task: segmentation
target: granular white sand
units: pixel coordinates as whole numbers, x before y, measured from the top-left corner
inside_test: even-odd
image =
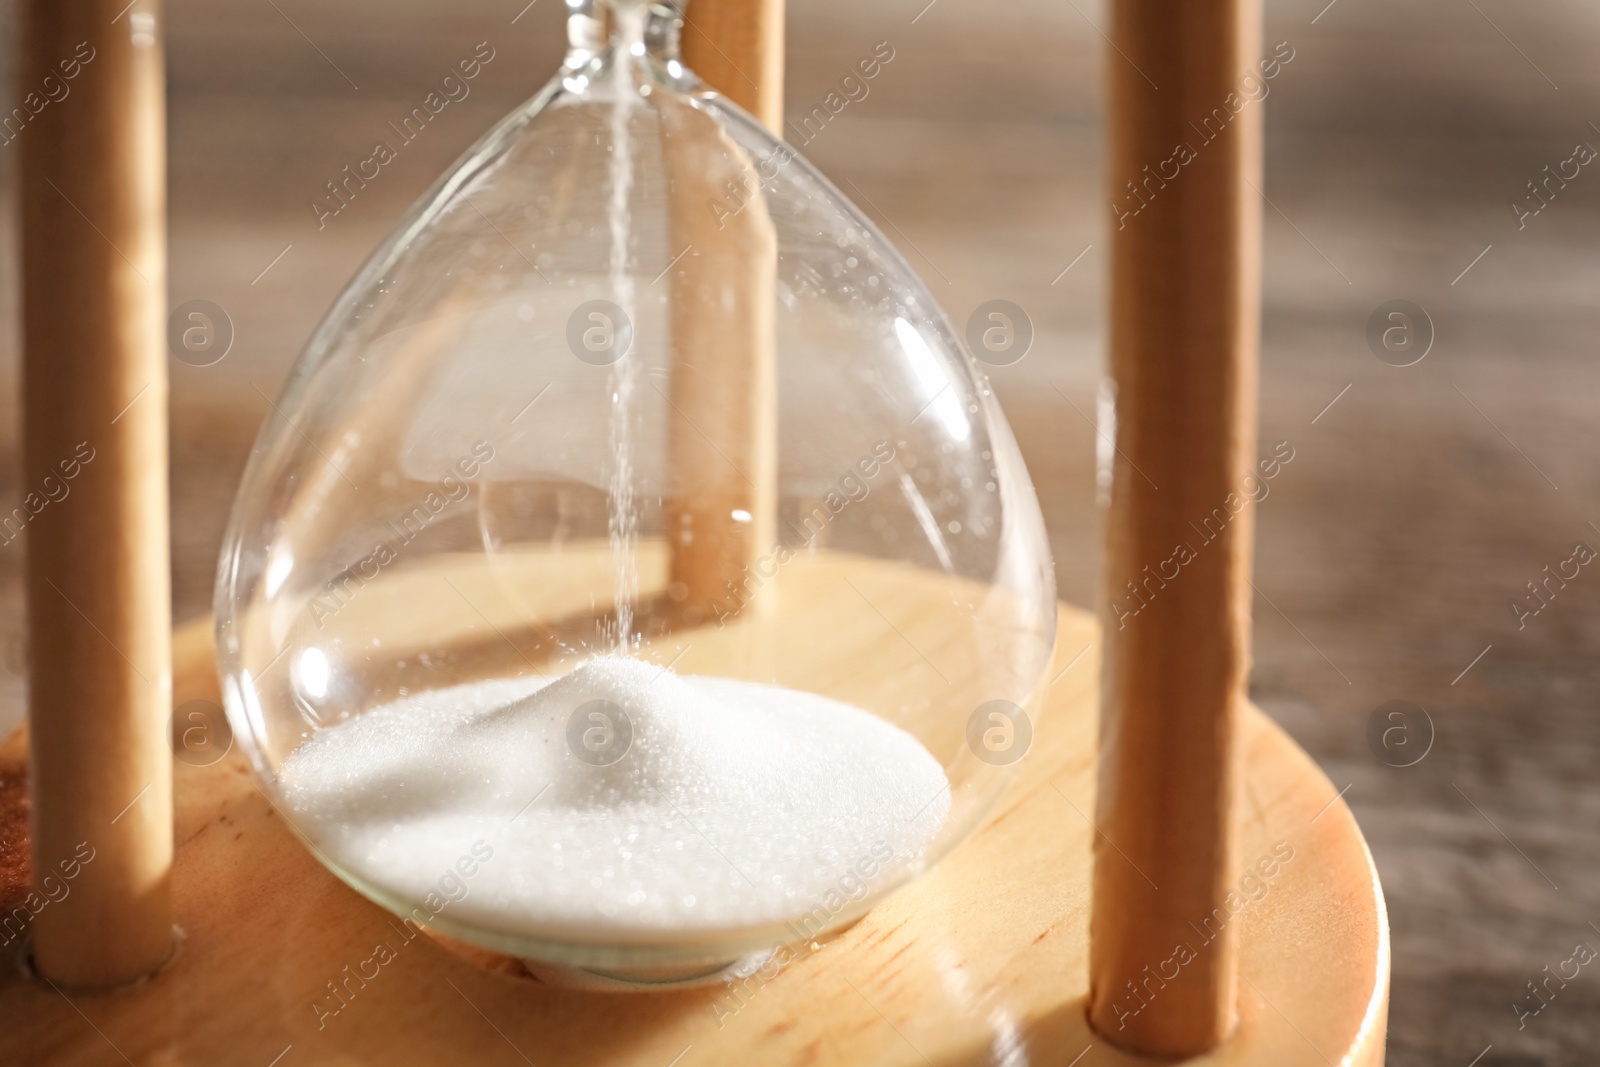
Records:
[[[291,809],[333,861],[367,883],[419,902],[479,839],[494,848],[449,906],[452,919],[509,933],[578,935],[735,930],[786,922],[893,884],[922,854],[945,820],[951,797],[942,767],[913,736],[862,709],[807,693],[729,679],[680,675],[638,660],[609,656],[590,660],[558,680],[492,680],[413,695],[318,732],[284,762],[279,779]],[[590,701],[608,701],[628,714],[632,743],[614,712]]]

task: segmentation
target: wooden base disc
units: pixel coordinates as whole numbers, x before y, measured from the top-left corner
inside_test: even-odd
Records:
[[[136,989],[94,994],[55,988],[11,962],[0,975],[0,1062],[26,1064],[300,1065],[535,1064],[541,1067],[748,1065],[1035,1065],[1101,1067],[1149,1062],[1124,1055],[1085,1022],[1099,641],[1092,616],[1063,606],[1052,683],[1024,772],[977,832],[931,871],[827,944],[793,950],[785,960],[734,984],[664,993],[618,995],[553,988],[514,967],[487,967],[408,930],[321,867],[260,792],[237,750],[207,768],[177,763],[175,910],[185,938],[170,965]],[[1245,722],[1246,767],[1242,861],[1277,857],[1275,873],[1241,885],[1240,1025],[1226,1046],[1192,1064],[1365,1067],[1383,1063],[1389,966],[1383,898],[1367,848],[1347,807],[1307,756],[1254,708]],[[0,757],[0,903],[26,909],[26,878],[16,846],[26,748],[19,733]],[[208,622],[178,631],[175,647],[175,701],[218,698]],[[1206,951],[1198,916],[1193,950]]]

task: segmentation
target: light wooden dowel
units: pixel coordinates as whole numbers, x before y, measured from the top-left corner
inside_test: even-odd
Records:
[[[33,810],[32,853],[36,890],[49,900],[32,922],[34,960],[42,974],[63,986],[102,987],[130,982],[159,966],[172,950],[169,880],[173,849],[170,719],[171,664],[165,303],[165,129],[159,4],[152,0],[31,0],[25,6],[20,91],[46,103],[9,137],[22,158],[25,472],[30,668],[29,700]]]
[[[700,112],[667,104],[661,114],[672,217],[672,365],[668,447],[670,482],[665,512],[671,555],[669,594],[685,623],[700,624],[738,611],[772,608],[773,593],[757,594],[769,576],[756,571],[775,541],[777,440],[774,295],[777,254],[775,233],[762,190],[763,161],[753,158]],[[775,130],[781,126],[783,63],[783,0],[693,0],[687,9],[681,44],[686,63],[713,87]]]
[[[681,49],[685,63],[708,84],[746,110],[776,134],[783,122],[784,42],[785,0],[690,0],[687,6]]]
[[[1091,935],[1091,1022],[1109,1041],[1131,1051],[1173,1057],[1198,1054],[1225,1040],[1236,1019],[1239,860],[1235,844],[1239,724],[1249,663],[1252,523],[1259,290],[1261,104],[1260,0],[1215,0],[1175,6],[1160,0],[1113,0],[1109,56],[1112,266],[1111,369],[1116,388],[1117,454],[1107,536],[1106,660]]]

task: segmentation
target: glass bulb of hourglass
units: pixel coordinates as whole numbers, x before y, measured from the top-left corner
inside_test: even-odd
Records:
[[[530,958],[617,974],[687,973],[843,925],[933,863],[972,829],[1024,753],[1055,630],[1053,579],[1038,506],[1003,414],[927,289],[876,228],[803,158],[697,79],[676,56],[681,12],[670,4],[573,2],[568,58],[553,83],[491,130],[418,204],[352,282],[313,338],[263,428],[234,508],[217,587],[218,648],[229,717],[265,787],[338,875],[380,903],[442,934]]]

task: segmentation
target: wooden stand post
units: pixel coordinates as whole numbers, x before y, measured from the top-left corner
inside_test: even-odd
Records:
[[[47,902],[32,920],[34,959],[46,979],[75,986],[112,986],[149,974],[169,955],[173,938],[168,889],[172,854],[170,594],[166,433],[164,97],[158,2],[30,0],[26,5],[21,86],[26,107],[48,98],[19,130],[6,129],[22,155],[25,466],[25,507],[10,516],[27,529],[34,884]]]
[[[785,0],[689,0],[680,47],[686,64],[711,86],[759,119],[768,129],[776,133],[783,125],[784,43]]]
[[[700,113],[684,108],[662,111],[666,161],[671,182],[673,253],[679,257],[672,274],[672,362],[669,446],[670,493],[665,510],[671,555],[669,595],[684,621],[695,625],[739,609],[753,595],[747,574],[775,540],[777,440],[774,293],[777,253],[775,232],[761,192],[758,164]],[[686,15],[681,45],[688,66],[775,131],[782,125],[783,0],[692,0]],[[770,607],[771,593],[755,601],[758,608]]]
[[[1117,456],[1108,528],[1105,674],[1091,943],[1090,1023],[1107,1039],[1132,1052],[1175,1057],[1199,1054],[1223,1042],[1235,1023],[1238,926],[1228,904],[1239,874],[1235,841],[1239,729],[1249,662],[1252,520],[1246,479],[1253,471],[1259,288],[1259,184],[1262,104],[1248,90],[1260,83],[1259,0],[1216,0],[1176,6],[1156,0],[1113,0],[1109,144],[1112,256],[1111,370],[1117,387]]]

